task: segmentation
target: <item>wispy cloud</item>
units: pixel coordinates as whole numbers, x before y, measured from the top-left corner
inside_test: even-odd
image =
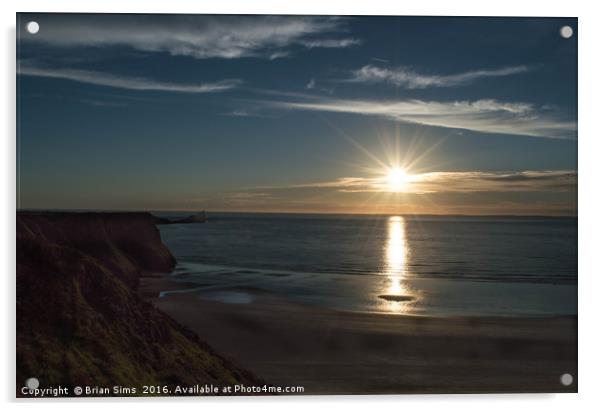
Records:
[[[577,189],[577,175],[576,171],[559,170],[536,171],[490,172],[480,171],[432,172],[409,175],[407,184],[404,188],[404,193],[417,194],[440,193],[509,192],[543,192],[548,191],[559,192]],[[276,187],[261,187],[261,191],[274,190],[309,189],[321,189],[352,193],[371,192],[385,192],[390,191],[386,177],[344,177],[333,180]]]
[[[18,70],[19,75],[42,77],[61,79],[101,86],[132,90],[147,91],[156,91],[186,93],[202,93],[221,92],[229,90],[241,84],[243,81],[236,79],[231,79],[207,83],[189,84],[158,81],[140,77],[129,77],[94,71],[58,68],[37,67],[33,65],[25,64],[21,64]]]
[[[401,122],[438,127],[469,130],[478,132],[553,138],[576,138],[576,123],[569,119],[565,120],[562,113],[552,110],[545,110],[528,103],[518,102],[504,102],[492,99],[486,99],[474,101],[452,101],[444,102],[438,101],[404,100],[394,101],[388,100],[361,100],[337,99],[309,96],[291,101],[270,101],[264,103],[274,108],[356,114],[382,117]]]
[[[419,73],[411,69],[404,67],[400,67],[392,69],[383,68],[372,65],[367,65],[353,72],[350,80],[355,82],[376,83],[382,82],[410,89],[419,89],[433,87],[454,87],[469,84],[479,79],[495,77],[503,77],[523,73],[528,71],[527,66],[517,66],[488,70],[476,70],[460,73],[448,75],[432,75]]]
[[[307,40],[302,40],[298,42],[308,48],[345,48],[361,44],[361,40],[356,38],[343,38],[341,39],[329,39]]]
[[[306,85],[305,84],[305,89],[310,90],[328,93],[330,95],[334,94],[335,89],[334,87],[328,88],[322,87],[318,87],[317,84],[316,80],[312,77]],[[300,98],[305,98],[302,96],[300,96]],[[283,93],[286,94],[288,93]]]
[[[352,38],[330,38],[345,31],[346,19],[337,17],[303,16],[206,16],[164,15],[160,16],[144,15],[87,15],[76,18],[46,15],[39,18],[44,34],[39,36],[24,36],[24,41],[41,42],[56,46],[67,47],[83,46],[88,47],[122,46],[145,52],[164,52],[176,56],[187,56],[199,59],[212,58],[222,58],[229,59],[245,57],[260,57],[272,59],[288,55],[288,48],[295,45],[310,48],[344,48],[359,44],[360,40]]]
[[[246,109],[235,109],[231,111],[224,114],[228,116],[239,117],[249,117],[253,115]]]

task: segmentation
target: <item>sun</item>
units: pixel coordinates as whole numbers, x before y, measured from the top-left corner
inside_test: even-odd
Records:
[[[389,169],[387,177],[387,184],[390,191],[399,192],[403,191],[407,184],[409,180],[408,175],[404,169],[397,167]]]

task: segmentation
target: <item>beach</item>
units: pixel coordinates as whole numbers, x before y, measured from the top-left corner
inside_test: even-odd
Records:
[[[304,387],[304,394],[478,393],[531,392],[577,392],[577,379],[569,387],[560,384],[560,376],[567,373],[577,376],[577,316],[504,317],[446,316],[416,316],[343,311],[292,302],[285,297],[253,288],[223,288],[221,299],[210,299],[194,292],[169,293],[159,298],[160,292],[191,289],[195,285],[172,281],[169,276],[155,275],[141,278],[139,294],[181,324],[193,330],[222,355],[254,373],[271,385]]]

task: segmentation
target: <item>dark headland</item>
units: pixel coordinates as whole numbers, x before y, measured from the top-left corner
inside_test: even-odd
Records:
[[[218,354],[191,330],[181,325],[140,297],[137,291],[140,278],[148,274],[172,272],[176,262],[170,252],[162,243],[152,215],[147,213],[84,213],[18,212],[16,232],[17,266],[16,293],[17,307],[16,376],[18,393],[28,377],[38,377],[41,386],[102,386],[183,385],[206,384],[225,385],[258,383],[257,378]]]

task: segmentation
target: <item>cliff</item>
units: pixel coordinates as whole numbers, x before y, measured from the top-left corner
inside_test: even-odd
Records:
[[[257,382],[253,376],[218,355],[195,334],[177,323],[136,294],[139,276],[145,273],[171,272],[176,260],[162,243],[152,215],[145,213],[51,213],[19,212],[17,216],[17,389],[30,377],[39,378],[41,387],[61,384],[68,387],[88,385],[99,386],[185,385],[202,384],[228,385]]]

